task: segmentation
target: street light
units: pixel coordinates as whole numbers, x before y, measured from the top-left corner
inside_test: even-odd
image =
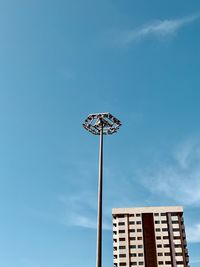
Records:
[[[98,203],[97,224],[97,236],[96,257],[96,267],[101,267],[102,265],[102,198],[103,176],[103,135],[110,135],[117,132],[117,131],[121,125],[121,123],[119,120],[109,113],[95,113],[97,114],[92,114],[88,115],[88,116],[83,124],[83,126],[86,130],[95,135],[99,135],[100,137],[99,158],[99,169],[98,190]]]

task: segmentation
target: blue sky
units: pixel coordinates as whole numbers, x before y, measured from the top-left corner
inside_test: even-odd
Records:
[[[55,267],[74,266],[91,267],[95,265],[97,184],[98,168],[98,138],[87,133],[82,127],[82,122],[89,113],[98,112],[110,112],[121,120],[123,125],[117,135],[105,138],[104,201],[103,266],[112,266],[112,250],[111,207],[130,207],[152,205],[184,205],[186,229],[188,241],[191,267],[197,267],[200,263],[200,129],[199,121],[200,107],[200,79],[199,75],[200,63],[200,1],[169,0],[165,1],[131,0],[122,1],[66,0],[0,0],[0,198],[0,265],[4,267]]]

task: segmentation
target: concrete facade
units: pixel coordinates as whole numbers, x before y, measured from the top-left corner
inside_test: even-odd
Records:
[[[167,207],[154,207],[132,208],[115,208],[112,210],[113,222],[113,245],[114,267],[131,267],[135,266],[142,267],[165,267],[189,267],[189,260],[183,215],[183,208],[180,206],[169,206]]]

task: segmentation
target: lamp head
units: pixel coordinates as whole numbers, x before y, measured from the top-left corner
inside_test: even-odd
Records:
[[[108,113],[101,113],[89,114],[87,118],[85,120],[83,124],[83,127],[90,132],[95,135],[99,135],[101,134],[101,130],[103,130],[103,134],[105,135],[107,134],[112,135],[110,134],[116,133],[120,126],[122,125],[120,121],[111,114],[107,112]]]

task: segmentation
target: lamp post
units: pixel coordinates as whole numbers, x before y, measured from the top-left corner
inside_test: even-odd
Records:
[[[97,113],[95,114],[90,114],[85,120],[83,124],[83,127],[91,133],[95,135],[99,135],[100,137],[99,152],[99,169],[98,190],[98,202],[97,223],[97,235],[96,256],[96,267],[101,267],[102,265],[102,203],[103,181],[103,135],[110,135],[117,132],[117,131],[121,125],[121,123],[119,120],[109,113]]]

